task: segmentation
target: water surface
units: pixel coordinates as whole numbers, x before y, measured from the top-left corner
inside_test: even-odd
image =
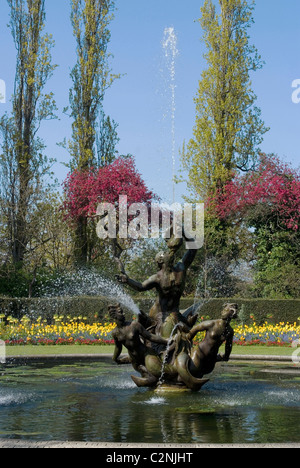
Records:
[[[108,362],[62,362],[58,364],[36,364],[0,367],[0,438],[41,440],[157,443],[277,443],[300,442],[300,373],[293,369],[285,370],[283,365],[265,368],[262,364],[248,365],[222,365],[215,371],[209,383],[198,393],[168,394],[157,394],[146,389],[138,389],[130,379],[131,370],[129,366],[118,367]]]

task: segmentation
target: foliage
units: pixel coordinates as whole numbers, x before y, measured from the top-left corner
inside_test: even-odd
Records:
[[[200,316],[207,316],[211,319],[219,319],[221,315],[221,311],[225,302],[228,303],[236,303],[239,307],[239,317],[243,324],[251,325],[254,319],[258,325],[263,325],[267,321],[273,324],[284,322],[294,323],[295,321],[300,320],[299,310],[300,304],[300,299],[267,299],[257,298],[247,299],[241,298],[233,297],[231,298],[217,298],[219,299],[209,298],[204,300],[200,298],[201,309],[199,311]],[[184,298],[181,302],[181,308],[183,311],[199,301],[194,298]],[[242,311],[242,316],[240,317],[240,311]]]
[[[10,11],[9,26],[16,49],[16,69],[12,111],[0,118],[0,293],[9,297],[38,296],[42,284],[51,284],[61,272],[73,267],[74,263],[92,264],[111,277],[114,273],[114,259],[107,243],[97,239],[95,210],[98,203],[104,201],[117,206],[119,195],[128,195],[128,203],[139,202],[149,203],[154,196],[137,171],[132,158],[117,158],[117,124],[103,112],[103,100],[106,91],[118,76],[111,72],[109,61],[110,26],[115,8],[115,0],[71,0],[71,21],[76,44],[76,62],[71,72],[72,86],[69,97],[72,122],[72,139],[69,143],[70,161],[68,165],[71,171],[64,185],[65,197],[63,203],[48,182],[53,161],[45,156],[45,144],[39,136],[40,125],[46,120],[55,118],[56,106],[53,94],[45,88],[56,67],[52,62],[51,52],[54,42],[51,35],[45,32],[45,0],[8,0]],[[205,0],[200,21],[204,34],[207,68],[202,74],[196,99],[196,120],[193,137],[183,151],[182,162],[189,175],[189,185],[194,199],[208,201],[205,232],[205,243],[189,272],[186,294],[196,294],[200,298],[233,296],[240,291],[234,275],[238,263],[244,261],[255,266],[255,284],[251,291],[252,297],[295,298],[300,295],[300,219],[300,172],[293,170],[274,156],[261,155],[258,161],[258,149],[266,129],[262,121],[250,80],[252,72],[262,67],[262,61],[255,47],[250,44],[249,29],[253,22],[254,2],[244,0]],[[148,277],[155,267],[154,254],[159,247],[153,242],[147,243],[140,242],[139,247],[126,254],[126,265],[133,276]]]
[[[116,147],[120,140],[117,133],[118,124],[112,119],[108,116],[106,117],[102,109],[100,113],[100,119],[98,132],[96,137],[97,153],[97,167],[99,167],[111,164],[116,158],[118,154]]]
[[[119,201],[119,196],[126,195],[128,199],[128,204],[141,202],[142,203],[149,203],[153,197],[153,193],[147,189],[145,183],[136,168],[133,158],[119,158],[111,164],[96,169],[92,168],[84,172],[76,170],[68,176],[64,184],[65,196],[63,207],[66,217],[72,220],[94,216],[96,212],[97,204],[101,202],[111,203],[115,206]]]
[[[231,297],[239,293],[239,284],[242,285],[243,279],[236,277],[235,273],[244,261],[248,262],[249,254],[252,251],[253,245],[251,233],[242,225],[225,220],[220,220],[207,206],[206,213],[204,246],[199,252],[195,261],[191,268],[194,273],[194,277],[197,283],[197,289],[203,297]]]
[[[16,268],[12,265],[3,265],[0,270],[0,294],[3,295],[13,297],[24,297],[28,296],[28,288],[30,283],[32,279],[29,273],[24,269],[20,268]]]
[[[109,164],[114,158],[114,152],[117,141],[116,124],[108,118],[105,119],[102,105],[105,93],[118,76],[112,74],[109,65],[108,45],[110,41],[110,33],[109,26],[112,20],[115,7],[114,0],[71,0],[71,20],[73,31],[77,46],[76,50],[77,60],[71,74],[73,84],[69,94],[69,98],[72,120],[72,139],[69,143],[69,148],[71,159],[69,166],[72,172],[75,170],[85,172],[99,164]],[[91,261],[92,253],[95,243],[95,239],[86,218],[78,217],[75,224],[74,235],[74,258],[77,265],[85,265]],[[100,131],[97,138],[97,120],[100,115]]]
[[[142,281],[153,276],[153,274],[157,272],[157,267],[156,256],[159,251],[164,251],[166,248],[166,243],[164,239],[161,238],[157,239],[140,239],[135,242],[132,249],[130,251],[124,252],[122,259],[126,267],[126,271],[129,277],[138,279]],[[153,289],[142,294],[145,297],[155,297],[155,293]],[[131,289],[130,295],[138,296],[138,293]]]
[[[217,194],[217,212],[220,218],[227,218],[232,215],[246,221],[248,225],[257,229],[264,227],[268,227],[274,231],[280,229],[288,230],[296,232],[300,230],[300,172],[281,162],[279,158],[272,154],[270,155],[260,154],[260,162],[257,170],[244,175],[237,173],[232,181],[228,182],[224,189]]]
[[[277,298],[298,298],[300,295],[300,275],[299,262],[300,258],[299,247],[299,236],[289,234],[291,233],[283,233],[273,234],[270,239],[270,234],[266,232],[266,237],[263,237],[261,230],[260,233],[257,250],[258,250],[257,257],[254,293],[258,296],[262,297]]]
[[[207,65],[201,76],[195,101],[196,107],[196,119],[192,138],[183,148],[181,156],[183,168],[188,174],[188,187],[191,193],[191,199],[205,202],[218,191],[221,193],[228,182],[232,180],[236,170],[247,171],[255,166],[260,145],[267,130],[261,118],[261,112],[256,103],[256,97],[251,86],[251,74],[262,67],[263,63],[256,48],[250,44],[249,31],[253,21],[254,2],[243,0],[221,0],[217,2],[206,0],[201,10],[202,15],[199,21],[203,31],[203,38],[206,48],[204,56]],[[237,286],[233,273],[241,260],[248,259],[247,247],[252,245],[249,232],[243,225],[234,223],[225,217],[218,217],[210,203],[206,208],[205,233],[205,245],[201,252],[200,275],[202,282],[202,290],[218,296],[236,294]]]
[[[46,320],[48,324],[52,323],[54,316],[69,316],[75,318],[81,315],[83,310],[89,324],[99,321],[105,320],[107,312],[111,299],[101,296],[59,297],[38,297],[28,298],[18,298],[0,297],[0,314],[4,314],[6,318],[10,316],[16,319],[21,320],[23,316],[27,316],[34,322],[38,317],[42,317],[42,320]],[[51,286],[52,283],[55,283],[55,273],[52,278],[48,277],[47,281],[43,281],[43,289],[45,292],[45,283]]]
[[[52,297],[20,298],[6,298],[0,297],[0,314],[4,314],[7,317],[11,316],[16,319],[21,320],[24,315],[30,318],[34,321],[40,316],[49,323],[52,323],[54,315],[75,318],[83,314],[88,318],[89,325],[95,322],[104,322],[108,320],[107,314],[108,306],[112,300],[101,296],[81,296],[79,297]],[[300,300],[243,299],[231,298],[221,298],[217,299],[200,299],[201,307],[199,312],[200,316],[216,319],[220,318],[224,302],[237,303],[239,307],[243,312],[241,319],[244,324],[251,325],[254,317],[257,324],[262,325],[267,321],[273,324],[284,322],[294,323],[295,321],[300,320]],[[135,297],[135,303],[138,304],[140,309],[147,313],[153,305],[155,298],[148,298],[144,295]],[[181,299],[181,310],[185,310],[198,302],[197,298],[191,297]],[[128,318],[133,316],[128,310]]]
[[[61,271],[72,266],[73,253],[72,234],[60,210],[61,202],[60,198],[54,193],[48,191],[44,194],[40,194],[39,202],[38,202],[32,215],[31,222],[28,228],[29,239],[23,262],[19,264],[15,264],[9,261],[9,255],[2,244],[3,251],[1,252],[3,263],[0,267],[0,294],[15,297],[30,297],[36,295],[42,283],[54,278]],[[2,239],[4,244],[5,236],[5,232]]]
[[[37,205],[44,190],[45,175],[49,177],[51,165],[54,161],[50,161],[42,154],[45,148],[43,142],[37,135],[40,126],[43,121],[55,118],[56,107],[52,93],[43,94],[44,89],[56,66],[51,64],[51,50],[53,43],[52,36],[44,33],[45,17],[45,0],[8,0],[10,11],[10,21],[9,25],[17,52],[15,82],[11,116],[5,114],[0,120],[1,151],[0,166],[1,189],[0,194],[0,221],[10,261],[16,266],[21,265],[35,229],[34,220]]]
[[[62,208],[66,219],[70,221],[71,226],[77,225],[84,227],[85,235],[84,256],[89,264],[97,262],[103,256],[107,258],[108,262],[112,261],[107,248],[107,242],[98,240],[96,234],[96,213],[97,205],[102,202],[111,203],[116,209],[119,205],[119,198],[122,194],[127,196],[128,206],[134,203],[149,203],[155,195],[148,190],[141,176],[137,170],[133,158],[127,157],[128,158],[120,157],[109,165],[105,165],[98,168],[91,168],[85,171],[76,170],[68,176],[64,184],[65,199]]]
[[[299,297],[300,291],[300,276],[299,272],[300,256],[299,242],[300,238],[300,173],[281,162],[279,158],[274,155],[261,154],[257,171],[250,172],[246,175],[236,174],[235,178],[226,185],[211,201],[219,218],[252,228],[256,250],[256,280],[255,293],[264,297]]]
[[[71,73],[73,84],[70,94],[71,117],[73,118],[73,131],[70,149],[72,160],[70,165],[71,169],[83,170],[95,165],[96,124],[102,104],[105,92],[118,76],[111,74],[108,62],[110,55],[107,50],[110,39],[109,25],[112,20],[115,6],[113,0],[101,1],[103,0],[71,0],[71,19],[73,31],[77,46],[77,61]]]
[[[263,134],[267,131],[260,117],[261,112],[255,105],[256,97],[251,87],[250,73],[262,67],[262,61],[255,47],[249,44],[249,38],[248,31],[253,21],[254,2],[249,2],[245,0],[219,0],[220,10],[219,14],[212,0],[206,0],[201,10],[202,15],[199,21],[204,32],[204,40],[206,47],[206,52],[204,56],[208,65],[206,70],[202,74],[197,95],[195,99],[196,109],[196,123],[194,129],[194,135],[182,153],[182,160],[183,166],[189,173],[188,185],[194,196],[204,200],[209,193],[217,188],[222,188],[232,177],[232,171],[237,168],[248,170],[253,164],[256,158]]]

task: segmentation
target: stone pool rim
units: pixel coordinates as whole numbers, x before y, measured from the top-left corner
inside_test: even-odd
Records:
[[[6,357],[6,364],[11,364],[24,361],[24,362],[55,361],[63,361],[70,360],[72,361],[77,360],[102,361],[112,360],[113,354],[55,354],[44,355],[22,355],[10,356]],[[248,361],[283,363],[293,363],[293,356],[267,355],[232,355],[229,362],[230,363],[237,361]],[[126,356],[125,354],[121,356]],[[300,365],[299,368],[300,371]]]
[[[142,443],[138,444],[128,443],[85,442],[47,441],[34,441],[7,439],[0,439],[0,448],[17,448],[21,449],[26,448],[63,449],[98,449],[107,450],[111,449],[118,450],[147,450],[152,449],[156,452],[160,450],[169,450],[171,449],[197,451],[203,449],[267,449],[293,449],[300,448],[300,443],[272,444],[263,443],[259,444],[254,443],[252,444],[146,444]]]

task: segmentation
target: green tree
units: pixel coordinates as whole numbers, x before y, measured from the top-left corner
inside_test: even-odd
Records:
[[[106,116],[102,110],[100,113],[99,129],[97,133],[97,137],[96,141],[97,145],[97,167],[108,165],[114,161],[118,155],[118,151],[116,150],[116,146],[120,140],[117,133],[118,124],[108,116]]]
[[[224,195],[216,197],[215,208],[221,223],[224,219],[231,225],[244,227],[252,238],[252,259],[255,273],[254,282],[254,293],[260,297],[281,298],[294,298],[299,296],[300,288],[300,276],[299,272],[300,256],[300,172],[284,163],[274,154],[260,154],[260,162],[256,171],[252,171],[245,174],[238,174],[224,189]],[[244,238],[243,245],[247,246]]]
[[[8,256],[5,261],[11,261],[16,266],[21,266],[34,230],[32,222],[37,205],[44,188],[44,177],[49,174],[52,161],[48,161],[43,153],[45,146],[43,142],[37,135],[42,121],[55,118],[56,107],[52,93],[43,94],[44,89],[55,68],[51,61],[51,50],[53,43],[51,35],[44,33],[45,21],[45,0],[8,0],[10,11],[10,21],[9,25],[17,52],[15,82],[11,115],[5,114],[0,121],[1,152],[0,159],[0,170],[1,188],[0,193],[2,234],[4,229],[4,242],[7,247]]]
[[[241,170],[248,170],[254,163],[264,134],[267,130],[261,119],[261,112],[255,104],[256,97],[251,87],[250,73],[262,68],[262,61],[255,47],[250,45],[248,31],[253,22],[254,2],[249,2],[245,0],[219,0],[219,14],[212,0],[206,0],[201,10],[202,15],[199,21],[204,32],[204,41],[207,49],[204,56],[208,65],[202,74],[197,95],[195,99],[196,109],[196,122],[192,138],[182,153],[183,168],[189,172],[188,186],[194,196],[199,199],[205,200],[208,194],[216,189],[221,189],[232,177],[232,171],[237,168]]]
[[[115,7],[113,0],[71,0],[71,19],[73,30],[77,45],[77,61],[71,73],[73,84],[70,95],[71,116],[73,120],[72,128],[73,130],[70,148],[72,158],[70,166],[75,169],[85,170],[97,164],[96,151],[96,142],[97,122],[106,90],[111,86],[116,77],[109,68],[109,60],[108,45],[110,41],[110,34],[109,25],[112,20]]]
[[[102,162],[108,155],[111,159],[111,153],[99,155],[97,148],[105,145],[97,139],[97,121],[101,111],[105,92],[118,76],[112,74],[109,65],[108,45],[110,41],[110,33],[109,26],[112,20],[115,7],[114,0],[71,0],[71,20],[76,43],[77,61],[71,73],[73,84],[69,97],[71,113],[73,119],[72,130],[72,139],[69,146],[71,156],[70,169],[84,171],[98,166],[98,161]],[[79,265],[85,265],[88,260],[88,240],[90,236],[88,222],[83,218],[78,220],[75,232],[75,262]],[[112,124],[106,120],[105,127],[105,139],[107,136],[107,127]],[[114,123],[111,128],[115,132]],[[100,126],[100,131],[104,128]]]
[[[266,224],[266,226],[259,228],[256,233],[256,249],[257,261],[255,265],[255,279],[254,294],[259,297],[264,297],[274,299],[283,299],[298,298],[300,293],[300,282],[299,261],[300,257],[299,238],[299,232],[295,232],[272,229],[271,225]]]

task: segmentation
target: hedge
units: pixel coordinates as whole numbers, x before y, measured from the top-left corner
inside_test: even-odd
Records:
[[[41,317],[49,322],[53,320],[53,315],[76,317],[81,316],[87,317],[89,322],[102,321],[108,319],[107,310],[111,300],[105,297],[100,297],[83,296],[79,297],[53,298],[34,298],[30,299],[26,298],[17,299],[5,298],[0,298],[0,314],[20,319],[25,315],[34,320]],[[300,319],[300,300],[277,300],[255,299],[214,299],[204,303],[199,311],[200,317],[215,319],[220,317],[221,311],[224,303],[231,302],[237,303],[240,308],[240,319],[245,323],[249,323],[253,322],[253,318],[259,324],[264,323],[266,320],[272,323],[288,322],[293,323]],[[154,301],[153,299],[140,297],[135,299],[136,304],[145,312],[149,311]],[[181,309],[185,310],[194,304],[194,299],[186,298],[181,300]],[[132,316],[132,312],[126,310],[128,317]]]
[[[78,317],[79,316],[86,317],[90,323],[103,320],[107,311],[108,305],[108,299],[104,297],[67,297],[65,298],[22,298],[18,299],[4,298],[0,298],[0,313],[5,315],[6,317],[11,316],[14,318],[20,319],[25,315],[34,321],[39,317],[46,320],[50,323],[55,315],[62,316]]]
[[[214,299],[204,303],[199,312],[201,317],[220,318],[220,314],[224,303],[238,303],[240,312],[239,314],[240,320],[247,324],[252,323],[254,319],[259,324],[263,324],[266,320],[271,323],[289,322],[293,323],[300,319],[300,300],[280,300],[258,299]],[[184,309],[194,304],[190,299],[183,299],[181,306]]]

